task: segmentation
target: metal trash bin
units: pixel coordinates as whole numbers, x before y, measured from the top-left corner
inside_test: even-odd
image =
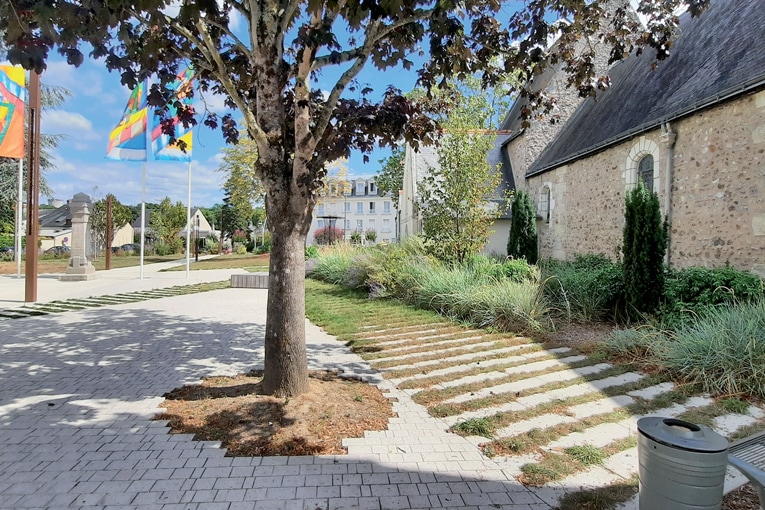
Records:
[[[647,417],[638,420],[639,498],[639,510],[717,510],[721,508],[725,478],[728,461],[728,443],[726,439],[709,428],[673,418]]]

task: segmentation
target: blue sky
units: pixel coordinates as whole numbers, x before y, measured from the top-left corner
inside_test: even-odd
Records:
[[[121,117],[130,93],[129,88],[121,86],[118,74],[107,72],[102,61],[87,60],[78,68],[70,66],[58,57],[53,57],[41,79],[44,84],[64,87],[73,94],[58,110],[45,110],[41,117],[43,133],[66,135],[59,148],[54,151],[55,169],[48,172],[46,176],[56,198],[65,200],[80,192],[87,193],[97,200],[112,192],[123,204],[140,204],[142,162],[127,162],[108,160],[104,158],[109,134]],[[192,205],[208,207],[221,202],[223,197],[222,186],[224,175],[216,170],[220,161],[220,150],[226,145],[220,133],[200,124],[194,130],[192,158]],[[147,166],[146,202],[158,202],[167,195],[173,201],[186,202],[188,163],[168,161],[148,161]],[[417,73],[396,69],[383,72],[373,69],[365,69],[359,79],[360,83],[373,83],[377,92],[382,92],[391,82],[406,92],[414,86]],[[348,163],[349,173],[356,176],[373,175],[379,168],[378,160],[390,153],[386,149],[371,155],[369,163],[364,165],[362,154],[353,154]],[[207,108],[220,114],[225,112],[222,97],[208,94],[204,96]],[[319,82],[319,88],[329,89],[331,84]],[[196,110],[204,110],[200,103]],[[199,91],[195,100],[200,102]]]

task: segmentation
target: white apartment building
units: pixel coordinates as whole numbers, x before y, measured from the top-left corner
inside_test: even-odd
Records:
[[[332,226],[340,229],[343,239],[349,241],[354,232],[360,233],[363,243],[370,244],[366,239],[366,233],[370,231],[376,232],[376,243],[396,241],[397,223],[396,224],[397,213],[390,196],[380,196],[373,178],[356,178],[346,182],[345,186],[333,184],[328,192],[321,199],[314,210],[314,215],[311,227],[306,241],[307,245],[317,245],[314,235],[317,230]],[[342,193],[343,187],[346,192]]]

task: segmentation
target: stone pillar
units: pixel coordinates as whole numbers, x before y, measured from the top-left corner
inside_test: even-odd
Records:
[[[92,204],[89,196],[83,193],[77,193],[70,202],[70,213],[72,217],[72,225],[71,256],[65,274],[59,278],[63,281],[81,281],[95,279],[95,269],[87,258],[88,227],[91,208]]]

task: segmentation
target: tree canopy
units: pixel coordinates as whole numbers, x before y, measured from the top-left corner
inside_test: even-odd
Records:
[[[171,93],[165,87],[188,62],[194,65],[200,91],[224,94],[227,104],[243,116],[243,128],[259,150],[254,172],[265,188],[272,244],[265,344],[264,391],[280,395],[295,395],[308,390],[304,316],[304,244],[327,164],[354,151],[370,152],[376,145],[391,145],[404,139],[415,145],[433,141],[440,126],[429,114],[444,105],[413,100],[382,80],[384,91],[358,83],[359,73],[368,65],[384,71],[397,66],[413,68],[415,57],[424,56],[418,79],[426,90],[446,79],[477,75],[485,85],[493,85],[503,74],[516,72],[521,84],[529,82],[546,64],[562,65],[582,95],[608,86],[607,77],[598,77],[592,64],[595,48],[585,38],[599,34],[612,48],[611,59],[615,61],[644,46],[653,48],[659,60],[668,54],[678,21],[673,9],[687,2],[694,14],[701,12],[710,0],[640,0],[640,11],[651,19],[648,31],[624,4],[613,6],[613,0],[529,0],[521,4],[486,0],[424,0],[376,2],[349,0],[217,0],[169,2],[158,0],[7,0],[0,4],[0,29],[9,45],[9,60],[41,71],[51,50],[55,49],[74,65],[82,63],[84,42],[92,47],[91,56],[104,59],[106,67],[121,73],[123,83],[131,86],[148,76],[158,77],[148,97],[151,106],[165,107]],[[217,116],[208,112],[202,122],[221,129],[228,141],[237,141],[239,131],[232,115]],[[527,87],[520,92],[535,99],[529,103],[553,108],[554,101]],[[193,124],[193,110],[175,101],[182,121]],[[319,77],[333,80],[329,87],[318,87]],[[521,5],[516,13],[509,12],[509,5]],[[556,45],[547,44],[557,34]]]
[[[104,198],[94,202],[90,217],[90,226],[94,241],[96,245],[99,249],[106,247],[107,219],[106,211],[108,198],[112,197],[112,231],[115,233],[126,224],[130,222],[134,219],[133,212],[131,208],[120,203],[113,194],[109,194]]]

